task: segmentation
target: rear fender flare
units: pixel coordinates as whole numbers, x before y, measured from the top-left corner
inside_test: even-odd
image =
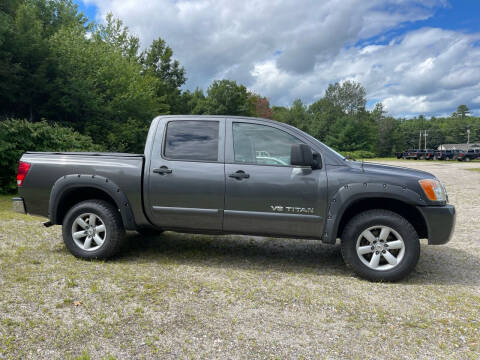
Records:
[[[415,206],[425,206],[426,202],[416,191],[409,189],[405,186],[393,185],[381,183],[368,183],[355,183],[343,185],[340,189],[329,198],[326,224],[324,233],[322,237],[322,242],[332,244],[336,242],[338,229],[344,213],[352,204],[360,200],[371,198],[395,199]]]
[[[57,214],[59,205],[64,197],[72,190],[80,188],[94,188],[104,192],[113,199],[121,215],[125,229],[130,230],[134,230],[137,228],[135,222],[134,216],[128,199],[122,190],[112,181],[107,178],[98,175],[76,174],[72,174],[70,175],[66,175],[60,178],[54,183],[50,195],[48,215],[52,223],[60,225]]]

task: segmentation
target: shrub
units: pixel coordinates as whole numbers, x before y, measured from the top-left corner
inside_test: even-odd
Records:
[[[347,151],[341,152],[344,156],[349,158],[358,160],[361,159],[375,158],[376,156],[376,154],[372,152],[363,150],[358,150],[354,151]]]
[[[98,151],[103,149],[100,146],[93,144],[92,139],[69,128],[56,125],[51,125],[45,121],[34,123],[29,122],[25,120],[7,119],[0,122],[0,192],[6,193],[16,191],[16,173],[19,159],[24,152],[29,151]]]

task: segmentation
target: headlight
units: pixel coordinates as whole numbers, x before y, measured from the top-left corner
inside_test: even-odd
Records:
[[[426,196],[429,200],[434,201],[443,202],[447,200],[447,196],[446,191],[444,187],[438,180],[428,179],[422,179],[424,180],[419,180],[419,182]]]

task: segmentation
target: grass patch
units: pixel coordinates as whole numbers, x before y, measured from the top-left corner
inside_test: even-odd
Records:
[[[480,168],[471,168],[467,169],[464,170],[466,170],[476,172],[480,172]]]

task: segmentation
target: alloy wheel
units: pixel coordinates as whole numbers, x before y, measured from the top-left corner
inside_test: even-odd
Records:
[[[93,251],[99,249],[104,243],[107,234],[105,225],[102,219],[98,215],[91,213],[83,213],[75,219],[72,225],[72,237],[76,245],[81,249],[87,251]]]
[[[376,225],[368,228],[361,233],[358,238],[356,244],[356,251],[358,256],[362,263],[371,269],[381,271],[390,270],[397,266],[403,260],[405,253],[405,244],[400,234],[390,227],[383,225]]]

